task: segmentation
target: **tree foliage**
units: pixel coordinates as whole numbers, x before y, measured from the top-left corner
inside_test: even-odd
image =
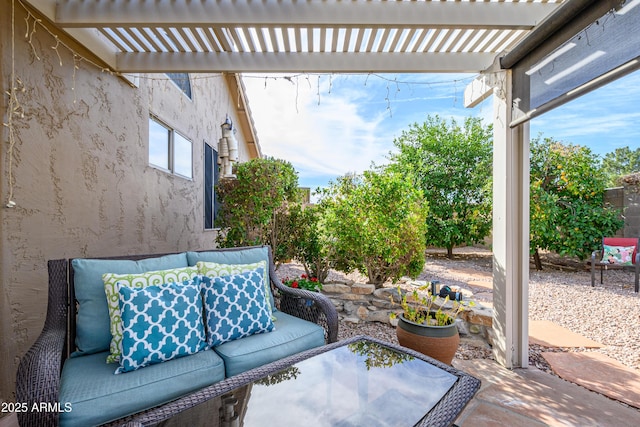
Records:
[[[640,172],[640,148],[632,150],[628,147],[616,148],[613,152],[611,152],[606,154],[602,162],[604,174],[607,176],[607,186],[612,187],[620,185],[619,179],[630,174]]]
[[[321,221],[324,205],[297,205],[293,206],[289,209],[290,251],[290,257],[299,261],[304,267],[307,276],[316,278],[323,283],[328,275],[330,269],[334,267],[333,248],[323,237],[323,232],[321,228]]]
[[[238,164],[236,172],[237,179],[222,179],[217,189],[221,205],[217,225],[224,229],[218,235],[217,241],[221,247],[230,247],[267,244],[272,247],[275,262],[281,262],[289,256],[288,241],[290,234],[288,228],[288,212],[290,204],[300,203],[297,173],[291,164],[283,160],[270,158],[261,158]]]
[[[532,254],[536,255],[539,249],[551,250],[563,256],[575,256],[582,260],[586,259],[599,245],[603,236],[614,235],[623,224],[616,209],[604,206],[604,193],[606,178],[598,162],[598,157],[588,148],[576,145],[567,145],[549,138],[542,139],[538,138],[531,141],[530,202],[530,249]],[[540,268],[539,257],[536,256],[537,268]]]
[[[340,178],[324,191],[321,201],[323,212],[321,223],[323,244],[332,248],[332,256],[338,269],[347,272],[358,270],[369,277],[369,282],[378,286],[389,279],[396,280],[405,275],[416,276],[422,271],[424,264],[426,221],[427,208],[423,201],[422,193],[399,174],[388,171],[366,171],[362,176],[348,175]]]
[[[393,142],[399,152],[390,154],[392,163],[390,167],[403,173],[423,192],[425,199],[429,201],[428,229],[426,234],[427,246],[446,247],[451,258],[453,247],[463,244],[469,245],[481,241],[490,233],[492,224],[491,209],[492,149],[492,126],[483,126],[479,118],[466,118],[462,127],[454,120],[447,122],[438,116],[428,116],[426,122],[420,125],[414,124]]]

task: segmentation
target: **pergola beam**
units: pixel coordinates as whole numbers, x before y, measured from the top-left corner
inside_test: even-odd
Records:
[[[464,102],[463,104],[465,108],[473,108],[493,94],[494,88],[499,85],[495,73],[485,72],[476,78],[465,88],[464,95]]]
[[[167,27],[266,26],[333,26],[364,27],[371,26],[431,28],[454,28],[531,29],[556,8],[557,4],[520,2],[509,3],[501,2],[410,2],[400,1],[360,2],[332,0],[316,1],[300,1],[290,0],[268,1],[234,0],[190,1],[185,0],[163,1],[98,0],[93,1],[65,0],[56,3],[55,23],[61,27],[98,28],[157,26]]]
[[[247,53],[210,52],[212,53],[117,53],[117,69],[124,73],[134,73],[197,72],[208,73],[227,72],[231,73],[276,72],[306,72],[361,73],[378,72],[382,73],[405,72],[475,72],[479,69],[487,68],[493,61],[493,54],[489,53],[311,53],[300,52]]]

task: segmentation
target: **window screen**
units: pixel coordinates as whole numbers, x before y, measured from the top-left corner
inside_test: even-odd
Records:
[[[205,157],[204,162],[204,185],[205,189],[204,200],[204,229],[213,229],[215,226],[215,218],[217,217],[218,205],[216,190],[219,177],[219,170],[217,162],[218,156],[217,151],[213,149],[210,145],[205,142],[204,145],[204,153]]]
[[[561,43],[556,42],[552,36],[514,68],[514,97],[518,99],[520,110],[527,112],[533,117],[598,87],[597,81],[613,70],[621,76],[620,71],[630,72],[639,67],[640,47],[636,36],[640,31],[640,0],[628,0],[616,9],[612,9],[604,14],[594,14],[593,11],[585,10],[582,16],[575,17],[571,25],[573,32]],[[603,81],[600,85],[607,83]]]
[[[192,178],[192,143],[177,132],[174,132],[174,173],[178,174],[190,179]]]

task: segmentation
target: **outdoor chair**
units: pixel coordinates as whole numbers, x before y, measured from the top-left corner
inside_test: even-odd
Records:
[[[640,243],[640,238],[603,237],[601,250],[593,252],[590,260],[591,268],[591,285],[595,287],[595,274],[596,268],[600,268],[600,283],[603,283],[603,270],[619,269],[634,271],[635,275],[634,287],[636,294],[639,290],[640,262],[640,255],[637,250]]]

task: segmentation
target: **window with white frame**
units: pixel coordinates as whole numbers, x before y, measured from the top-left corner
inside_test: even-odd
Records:
[[[193,166],[192,161],[193,156],[192,149],[193,149],[191,141],[170,127],[162,123],[154,117],[150,117],[149,122],[149,163],[153,166],[188,179],[192,179],[192,170]]]

